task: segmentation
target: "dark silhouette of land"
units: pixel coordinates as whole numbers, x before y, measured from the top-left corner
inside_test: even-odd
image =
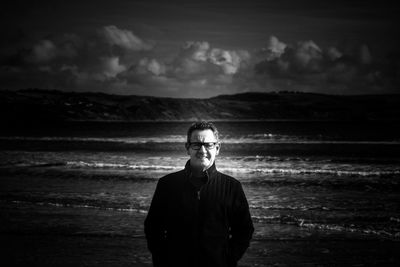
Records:
[[[233,95],[222,95],[205,99],[170,98],[130,95],[132,96],[112,95],[101,93],[86,93],[64,92],[53,90],[28,89],[16,91],[0,91],[0,119],[4,122],[14,123],[19,122],[41,123],[77,120],[82,121],[92,120],[99,121],[190,121],[202,119],[209,120],[396,120],[400,118],[400,94],[384,95],[330,95],[310,93],[289,92],[269,93],[245,93]]]

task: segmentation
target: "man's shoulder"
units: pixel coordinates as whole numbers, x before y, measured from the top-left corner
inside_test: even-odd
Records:
[[[159,182],[164,183],[172,183],[177,182],[181,180],[186,176],[186,173],[184,169],[181,170],[176,172],[170,173],[164,176],[159,179]]]

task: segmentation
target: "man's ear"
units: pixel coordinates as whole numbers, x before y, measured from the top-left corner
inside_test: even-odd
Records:
[[[216,146],[216,155],[219,155],[219,152],[221,147],[221,143],[218,143]]]
[[[185,143],[185,147],[188,155],[190,155],[189,148],[189,144],[187,143]]]

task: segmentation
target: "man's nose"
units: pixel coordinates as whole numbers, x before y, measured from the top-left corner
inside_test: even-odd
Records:
[[[205,145],[201,145],[201,146],[199,150],[200,152],[204,153],[208,152],[207,151],[205,147]]]

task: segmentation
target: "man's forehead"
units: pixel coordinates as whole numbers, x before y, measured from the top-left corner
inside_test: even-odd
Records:
[[[206,141],[210,142],[217,141],[213,131],[209,129],[204,129],[206,130],[196,130],[192,132],[191,136],[191,140],[193,141],[197,140]]]

